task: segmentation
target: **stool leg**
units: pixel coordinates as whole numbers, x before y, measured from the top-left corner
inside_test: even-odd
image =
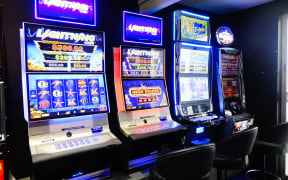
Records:
[[[222,180],[222,170],[219,168],[217,168],[217,180]]]
[[[225,176],[225,180],[227,180],[228,177],[227,170],[224,171],[225,175],[223,176]]]

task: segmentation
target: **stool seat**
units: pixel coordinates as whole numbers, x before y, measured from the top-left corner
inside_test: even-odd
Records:
[[[278,176],[272,173],[267,171],[257,170],[250,170],[245,173],[245,178],[246,176],[247,180],[280,180],[282,179]]]

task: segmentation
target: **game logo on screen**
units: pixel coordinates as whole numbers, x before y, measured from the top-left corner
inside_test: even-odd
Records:
[[[208,28],[208,20],[204,20],[193,17],[190,17],[182,15],[180,16],[181,24],[181,39],[189,40],[194,41],[198,41],[207,43],[209,41]]]
[[[182,102],[188,102],[205,100],[209,100],[209,92],[208,77],[181,77],[180,80],[180,97]]]
[[[36,71],[49,72],[69,72],[73,71],[80,72],[102,72],[104,69],[104,32],[84,31],[68,28],[24,23],[25,45],[26,64],[28,72]]]
[[[161,107],[168,106],[168,102],[164,80],[123,80],[123,87],[124,95],[126,110],[137,110],[144,109]]]
[[[56,21],[75,24],[85,25],[92,26],[96,26],[96,5],[95,0],[35,0],[35,18],[38,19],[45,20]]]
[[[225,100],[227,98],[238,98],[240,97],[239,80],[238,78],[224,78],[226,77],[222,78],[222,83],[224,96]]]
[[[129,42],[147,44],[158,45],[162,45],[162,18],[155,17],[131,12],[124,11],[123,14],[123,41],[125,42]]]
[[[62,74],[28,74],[28,89],[30,120],[40,120],[50,118],[59,118],[67,116],[73,116],[90,114],[103,113],[108,112],[108,102],[106,92],[106,88],[103,74],[68,74],[70,75]]]
[[[208,74],[208,68],[209,54],[209,50],[196,50],[185,48],[181,48],[180,51],[180,73],[193,73]]]
[[[122,69],[122,77],[137,78],[148,78],[146,77],[153,78],[162,78],[164,74],[164,50],[160,48],[140,48],[124,46],[125,47],[121,47],[121,51]]]
[[[222,54],[221,57],[221,61],[222,75],[238,75],[239,73],[239,56],[235,55],[226,54]]]

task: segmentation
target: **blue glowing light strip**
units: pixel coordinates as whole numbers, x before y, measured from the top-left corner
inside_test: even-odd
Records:
[[[174,96],[174,105],[175,115],[178,116],[177,106],[177,102],[176,91],[177,90],[176,87],[176,44],[174,44],[173,51],[174,54],[173,59],[173,86],[174,92],[173,90]]]
[[[224,108],[223,105],[224,105],[223,98],[223,94],[220,80],[222,79],[220,70],[221,62],[221,49],[219,49],[218,65],[217,69],[218,75],[217,79],[218,81],[218,88],[219,100],[219,104],[220,112],[223,116],[224,112]]]
[[[158,17],[151,16],[143,14],[136,13],[127,11],[123,11],[123,42],[136,43],[141,44],[156,45],[161,46],[163,43],[163,19]],[[154,19],[157,19],[161,21],[161,30],[160,34],[161,38],[160,37],[161,41],[160,43],[143,42],[134,41],[130,40],[126,40],[125,37],[126,26],[125,21],[125,14],[130,14],[146,17]]]
[[[181,13],[193,16],[208,20],[210,19],[210,17],[198,14],[185,11],[181,11]]]
[[[38,16],[37,5],[37,0],[34,0],[34,15],[35,19],[50,21],[59,22],[73,24],[81,25],[90,26],[96,26],[97,22],[96,24],[96,0],[94,0],[94,22],[93,24],[89,24],[80,22],[65,20],[60,20],[41,17]]]
[[[186,43],[182,42],[181,45],[184,46],[198,47],[203,48],[209,48],[210,50],[211,46],[203,45],[194,44],[190,43]]]
[[[176,13],[174,10],[173,15],[173,41],[177,40],[176,39]]]

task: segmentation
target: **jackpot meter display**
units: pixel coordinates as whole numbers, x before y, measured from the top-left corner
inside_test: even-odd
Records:
[[[123,87],[126,110],[136,110],[154,108],[163,107],[168,106],[168,101],[165,84],[164,85],[164,80],[123,80]]]
[[[208,68],[209,54],[209,50],[202,50],[187,48],[181,48],[180,51],[180,65],[179,63],[180,69],[180,73],[193,73],[208,74]]]
[[[25,49],[27,72],[66,72],[74,71],[79,72],[104,72],[104,32],[84,31],[77,29],[59,27],[24,23]]]
[[[58,118],[67,116],[82,115],[108,112],[108,103],[106,91],[106,87],[103,74],[44,74],[28,74],[27,78],[28,84],[28,92],[29,106],[30,120],[37,120],[51,118]]]
[[[159,48],[140,48],[136,47],[122,46],[121,49],[121,53],[122,73],[122,77],[127,78],[163,78],[164,74],[164,50]]]

